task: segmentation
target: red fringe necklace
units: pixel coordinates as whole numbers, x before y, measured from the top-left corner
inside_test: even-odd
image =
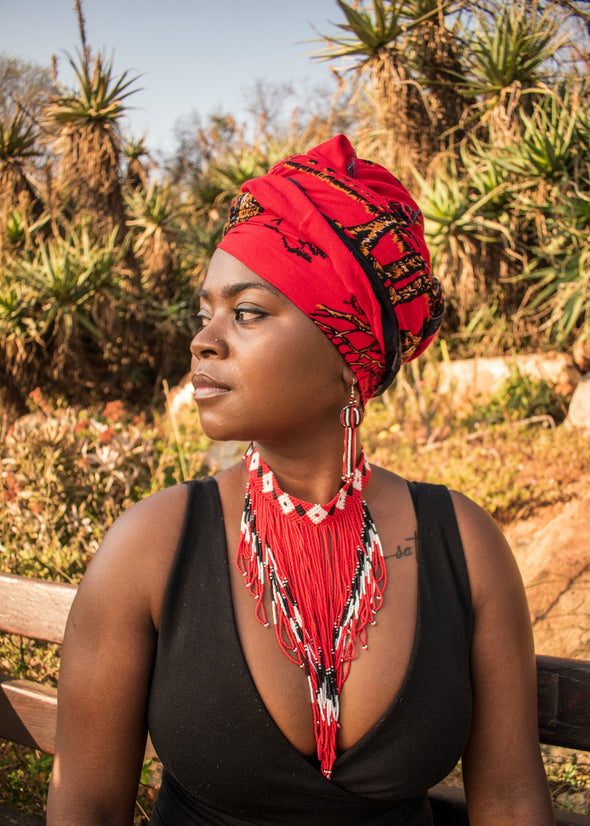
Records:
[[[339,725],[339,696],[359,644],[366,649],[368,624],[375,624],[375,614],[382,605],[386,581],[386,570],[380,540],[362,493],[372,471],[363,450],[351,480],[345,483],[328,505],[315,505],[293,497],[281,490],[272,471],[252,443],[244,455],[249,475],[236,562],[249,590],[256,600],[256,617],[263,625],[269,625],[263,603],[264,587],[269,586],[276,637],[281,648],[290,660],[306,670],[309,684],[318,757],[323,774],[329,779],[336,756],[336,738]]]

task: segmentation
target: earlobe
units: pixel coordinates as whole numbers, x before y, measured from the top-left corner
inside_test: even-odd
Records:
[[[343,367],[342,375],[343,381],[347,389],[348,389],[355,383],[356,379],[354,374],[350,367],[345,363]]]

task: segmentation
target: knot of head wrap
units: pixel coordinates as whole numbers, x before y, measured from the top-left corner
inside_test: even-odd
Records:
[[[422,214],[403,185],[382,166],[357,157],[348,139],[342,134],[301,155],[293,155],[273,166],[267,174],[242,185],[242,194],[234,200],[220,246],[278,289],[311,318],[337,348],[356,376],[363,401],[384,390],[392,381],[402,363],[411,360],[425,350],[443,322],[443,299],[439,282],[431,275],[430,258],[424,239]]]

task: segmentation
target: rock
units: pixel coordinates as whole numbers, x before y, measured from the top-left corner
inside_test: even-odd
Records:
[[[194,398],[194,389],[191,382],[191,374],[187,373],[180,382],[179,384],[171,388],[167,402],[167,411],[168,415],[174,417],[182,410],[188,407],[192,407],[196,410],[196,404]]]
[[[535,529],[525,520],[508,527],[505,532],[514,552],[525,584],[533,628],[537,654],[590,659],[590,501],[590,494],[566,503],[555,518],[535,521]]]
[[[581,372],[586,374],[590,369],[590,329],[586,328],[578,337],[574,343],[572,350],[572,355],[574,362]]]
[[[581,374],[570,357],[560,353],[542,353],[501,357],[468,359],[442,363],[438,365],[439,389],[441,393],[452,396],[454,400],[460,403],[471,401],[483,402],[492,398],[516,368],[521,375],[525,375],[537,380],[543,380],[552,385],[557,393],[569,397],[581,379]]]
[[[588,808],[590,804],[590,792],[586,791],[575,792],[571,791],[567,791],[560,794],[556,797],[555,802],[562,808],[572,812],[584,814],[588,812]]]
[[[208,468],[208,472],[212,474],[216,473],[220,470],[225,469],[240,461],[248,445],[240,442],[229,441],[227,442],[215,442],[210,445],[206,452],[206,460]]]
[[[587,373],[581,380],[577,386],[572,397],[569,407],[568,414],[564,423],[565,428],[578,428],[590,432],[590,373]]]

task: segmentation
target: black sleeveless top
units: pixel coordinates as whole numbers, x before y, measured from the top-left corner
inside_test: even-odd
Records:
[[[337,757],[330,780],[289,742],[271,718],[258,693],[245,661],[234,619],[222,508],[214,478],[191,482],[184,527],[165,596],[149,703],[149,730],[164,770],[162,786],[150,823],[156,826],[232,825],[290,826],[428,826],[432,821],[426,791],[450,773],[465,747],[471,723],[471,690],[469,660],[472,620],[469,582],[453,506],[446,487],[422,484],[410,484],[418,521],[418,615],[412,655],[402,688],[382,717],[360,741]]]

